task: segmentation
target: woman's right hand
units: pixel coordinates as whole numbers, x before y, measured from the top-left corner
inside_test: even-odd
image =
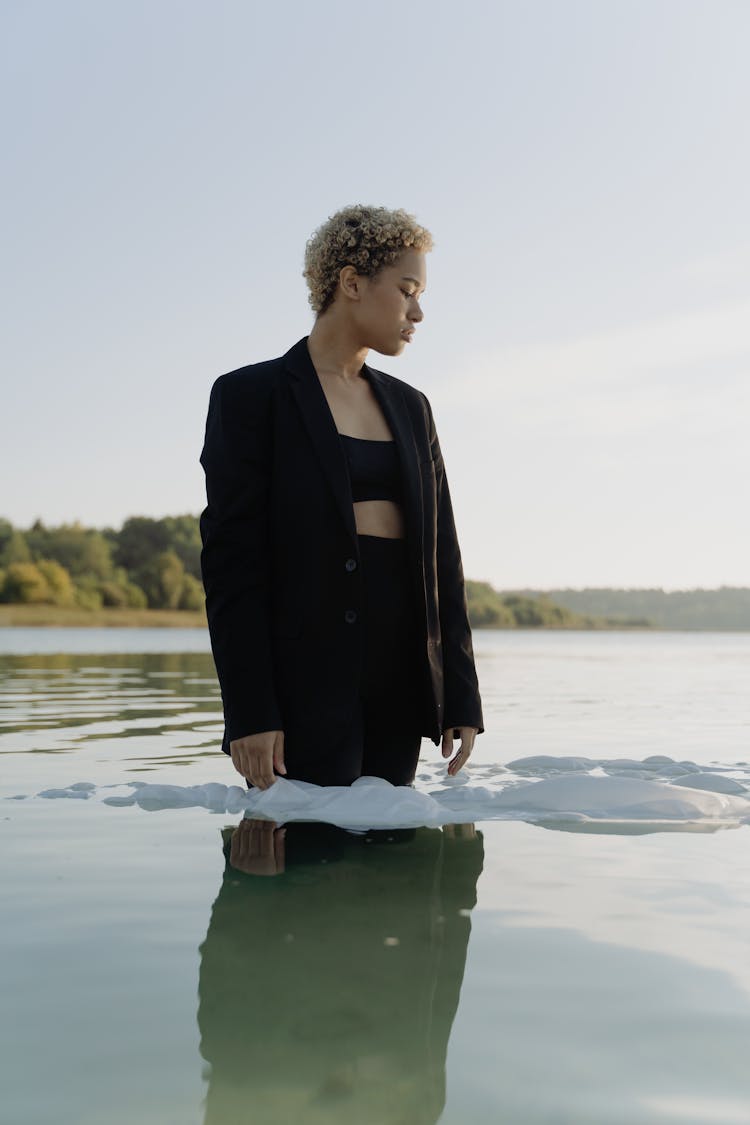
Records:
[[[239,773],[259,789],[266,789],[275,783],[274,767],[282,773],[287,773],[284,761],[284,734],[283,730],[256,733],[230,741],[230,753],[234,766]]]
[[[278,825],[276,821],[249,818],[245,818],[240,821],[231,838],[229,862],[232,867],[251,875],[271,876],[283,873],[285,869],[285,841],[286,827]]]

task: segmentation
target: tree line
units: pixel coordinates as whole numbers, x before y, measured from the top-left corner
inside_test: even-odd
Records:
[[[723,585],[717,588],[696,588],[666,591],[661,588],[563,588],[547,590],[543,593],[558,605],[576,613],[607,616],[614,621],[626,617],[638,617],[649,621],[652,627],[679,630],[750,631],[750,588]],[[519,596],[534,599],[541,595],[540,591],[528,588],[514,592]]]
[[[201,541],[198,516],[188,514],[158,518],[131,516],[118,528],[86,528],[79,521],[47,527],[39,518],[26,530],[15,528],[9,520],[0,518],[0,603],[48,605],[93,610],[109,607],[203,611],[205,603],[200,568]],[[466,590],[471,627],[510,628],[569,628],[648,627],[662,622],[664,604],[672,599],[661,591],[498,591],[486,582],[466,580]],[[750,591],[726,591],[721,600],[737,622],[739,603],[750,609]],[[716,623],[716,599],[690,599],[692,610]],[[685,614],[686,602],[680,598],[680,607]]]
[[[201,610],[204,606],[204,595],[200,572],[201,543],[198,518],[192,514],[158,519],[136,516],[126,519],[119,530],[86,528],[77,521],[49,528],[39,518],[26,530],[17,529],[6,519],[0,518],[0,602],[65,606],[93,610],[110,607]]]
[[[560,604],[544,591],[537,591],[533,593],[496,590],[490,583],[465,579],[470,622],[472,627],[507,628],[604,629],[613,628],[648,628],[653,624],[648,617],[623,611],[616,617],[586,611],[590,607],[571,607]]]
[[[0,603],[33,604],[95,610],[113,606],[140,609],[203,610],[205,602],[200,570],[201,537],[197,515],[184,515],[159,518],[136,516],[126,519],[120,528],[86,528],[79,521],[48,527],[39,518],[26,531],[15,527],[6,519],[0,518]],[[487,583],[466,581],[467,597],[471,625],[500,628],[535,627],[598,627],[603,623],[556,606],[547,599],[500,594]]]

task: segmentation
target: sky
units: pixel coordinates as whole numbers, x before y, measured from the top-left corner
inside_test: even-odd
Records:
[[[210,386],[220,373],[282,354],[313,327],[302,268],[306,239],[337,209],[353,202],[404,209],[433,233],[420,331],[398,358],[370,352],[366,362],[423,390],[433,407],[467,576],[502,589],[600,586],[685,588],[750,584],[750,521],[747,515],[750,331],[749,5],[743,0],[539,0],[392,3],[133,0],[121,3],[2,0],[3,267],[2,515],[23,528],[35,521],[117,527],[130,515],[198,514],[206,503],[201,451]]]

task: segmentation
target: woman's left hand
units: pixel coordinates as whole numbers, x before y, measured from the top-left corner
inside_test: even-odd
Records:
[[[444,758],[450,757],[453,749],[453,741],[454,737],[460,738],[460,747],[448,766],[447,773],[453,777],[463,766],[470,756],[478,729],[470,726],[446,726],[443,731],[442,744],[442,754]]]

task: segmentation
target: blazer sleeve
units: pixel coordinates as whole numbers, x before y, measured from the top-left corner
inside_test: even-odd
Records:
[[[439,441],[429,400],[423,395],[428,410],[431,452],[435,466],[437,493],[437,571],[439,616],[442,642],[444,689],[444,713],[443,729],[464,725],[476,727],[479,734],[484,732],[482,707],[474,656],[461,554],[457,536],[449,486]]]
[[[211,645],[220,685],[229,741],[258,732],[283,729],[274,683],[270,630],[270,596],[271,584],[269,504],[272,428],[260,393],[251,393],[252,380],[229,373],[218,378],[211,388],[201,463],[205,472],[207,504],[200,517],[202,548],[200,559]]]

